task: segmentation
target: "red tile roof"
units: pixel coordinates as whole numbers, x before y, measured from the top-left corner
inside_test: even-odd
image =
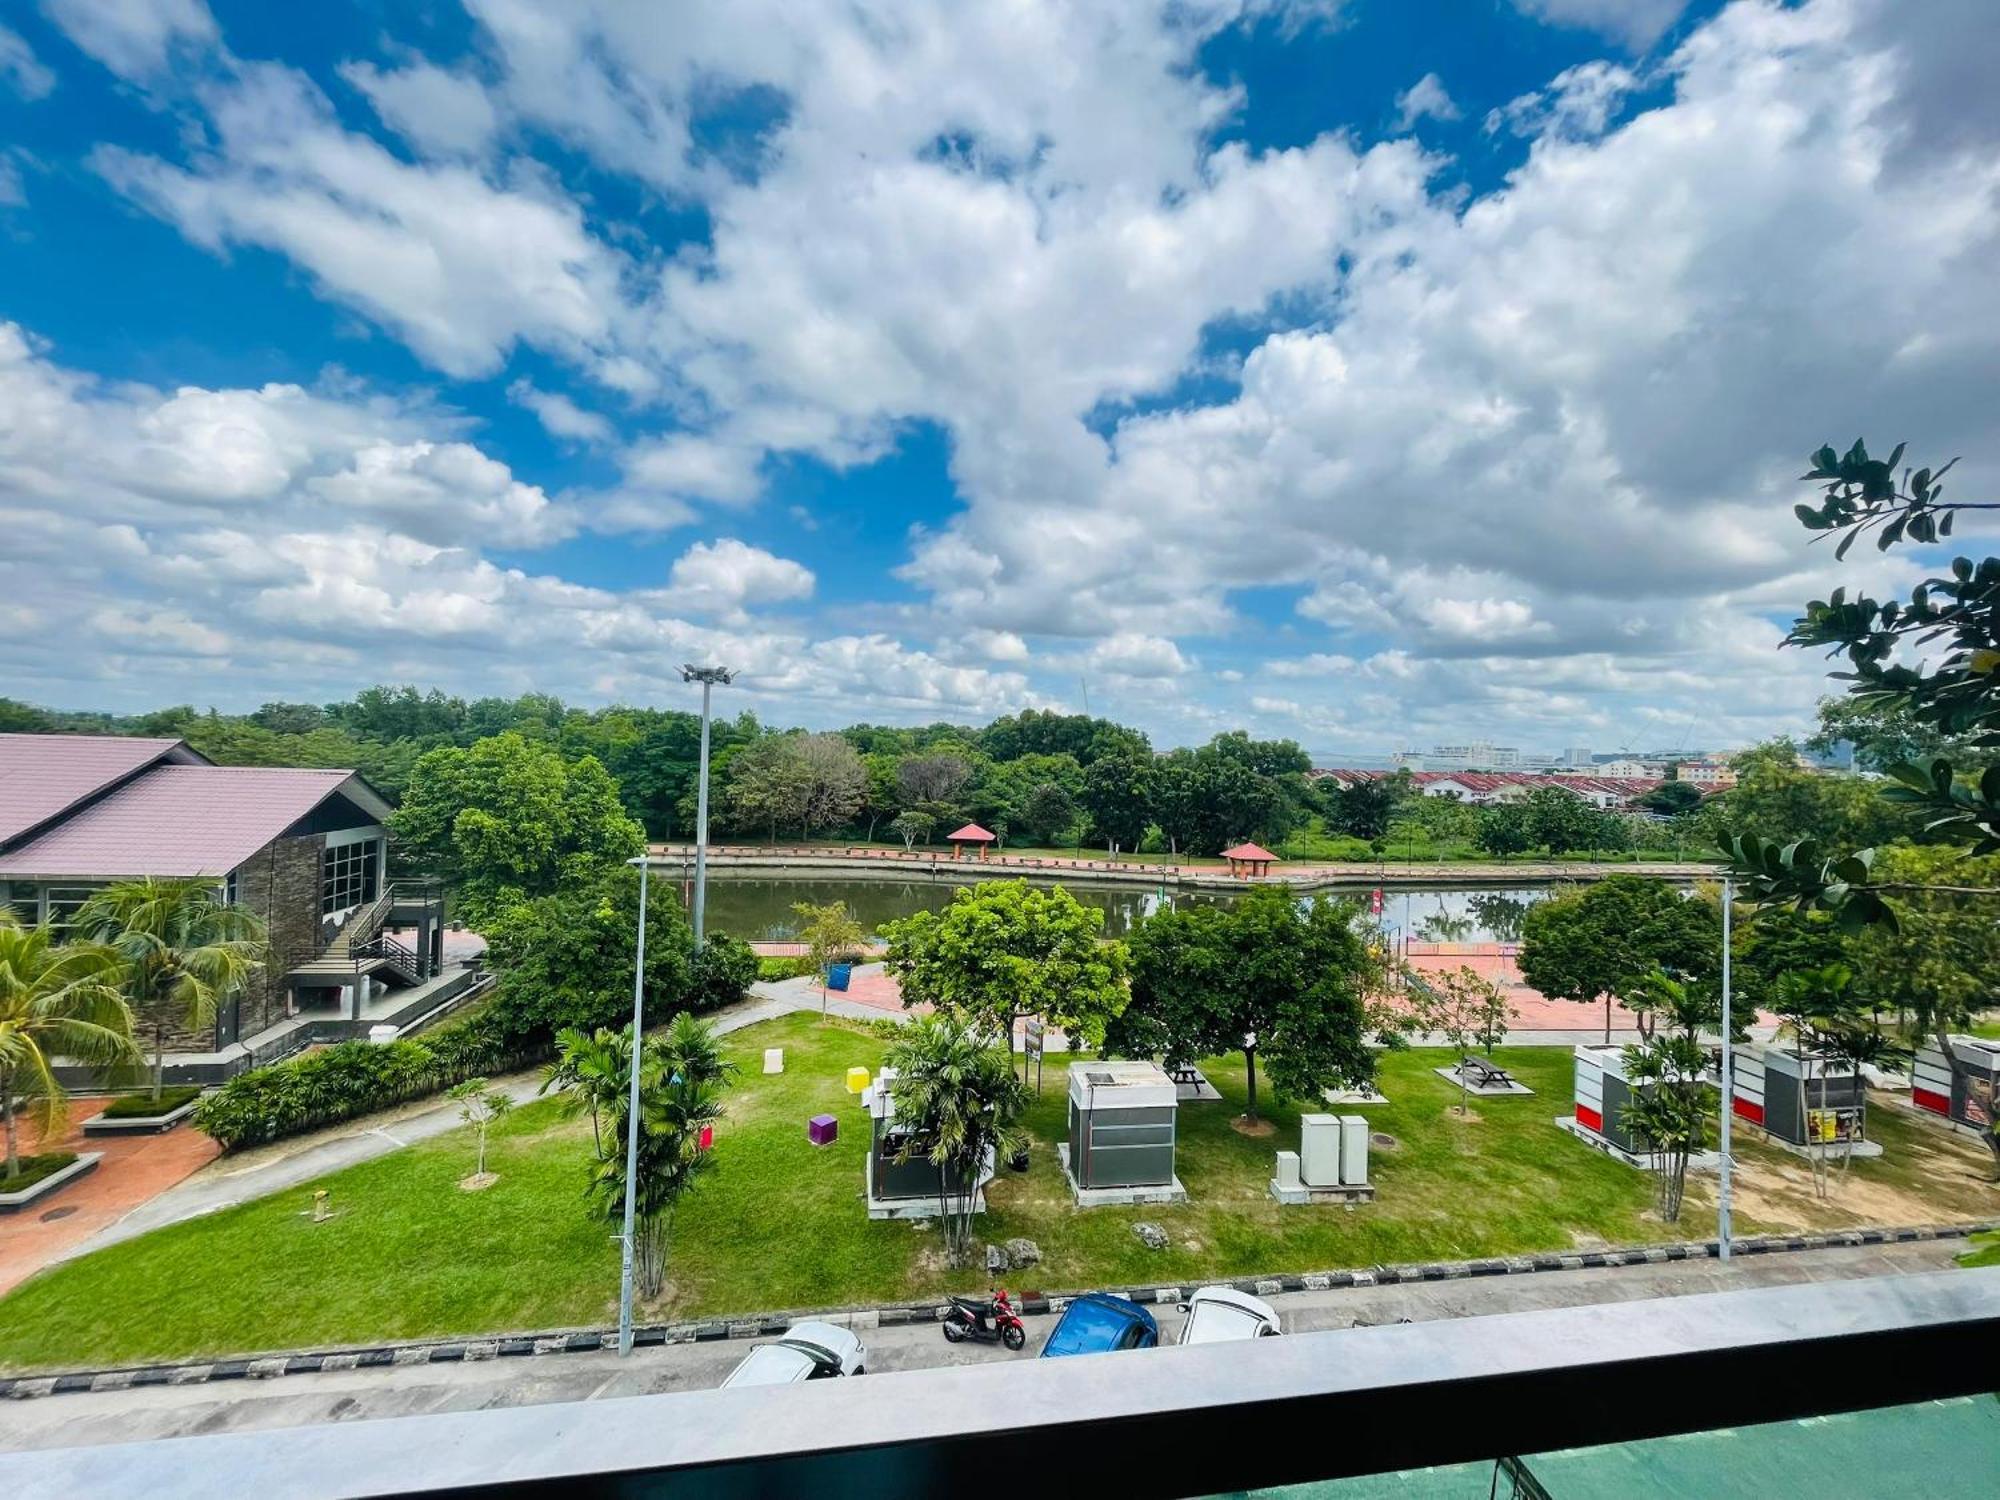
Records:
[[[0,858],[0,877],[109,877],[222,875],[238,866],[350,781],[366,792],[353,771],[338,770],[165,765],[153,769]]]
[[[181,744],[178,739],[83,735],[0,734],[0,846],[168,754]]]
[[[1247,841],[1223,852],[1222,858],[1246,862],[1276,862],[1278,857],[1255,843]]]
[[[1419,790],[1448,781],[1476,793],[1492,793],[1510,785],[1533,789],[1550,786],[1577,792],[1597,792],[1635,799],[1664,783],[1661,777],[1610,777],[1522,772],[1421,771],[1409,773],[1411,781]],[[1369,769],[1329,769],[1318,774],[1345,783],[1390,778],[1396,772]]]
[[[947,841],[984,842],[994,841],[997,836],[977,824],[970,822],[957,831],[947,835]]]

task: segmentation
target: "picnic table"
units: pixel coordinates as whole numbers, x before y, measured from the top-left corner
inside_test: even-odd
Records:
[[[1514,1081],[1506,1070],[1481,1057],[1470,1055],[1461,1056],[1458,1070],[1462,1077],[1475,1087],[1488,1088],[1502,1088],[1514,1086]]]

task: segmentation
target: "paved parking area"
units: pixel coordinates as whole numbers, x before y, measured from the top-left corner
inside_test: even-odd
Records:
[[[269,1380],[70,1394],[0,1403],[0,1449],[30,1449],[122,1442],[476,1409],[607,1399],[716,1386],[752,1346],[744,1340],[640,1349],[625,1361],[609,1353],[548,1355],[279,1377]],[[1930,1242],[1737,1258],[1728,1268],[1714,1262],[1678,1262],[1292,1294],[1272,1298],[1288,1332],[1335,1330],[1366,1324],[1442,1319],[1768,1286],[1933,1271],[1950,1267],[1963,1241]],[[862,1328],[871,1373],[1033,1358],[1055,1321],[1053,1317],[1028,1317],[1029,1343],[1022,1355],[1011,1355],[994,1345],[948,1345],[934,1325]],[[1181,1319],[1172,1307],[1155,1308],[1165,1340],[1175,1339]]]

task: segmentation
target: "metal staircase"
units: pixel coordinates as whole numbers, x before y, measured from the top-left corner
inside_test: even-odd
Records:
[[[398,901],[397,885],[390,883],[373,902],[352,912],[321,951],[288,964],[286,972],[291,983],[323,986],[350,985],[362,974],[388,974],[407,986],[422,983],[430,977],[424,957],[383,931]]]

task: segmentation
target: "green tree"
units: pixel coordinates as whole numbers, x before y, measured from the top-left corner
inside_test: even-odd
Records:
[[[477,927],[509,904],[590,883],[604,870],[642,852],[644,832],[624,811],[615,784],[594,756],[567,762],[558,750],[511,731],[479,741],[469,748],[439,747],[418,759],[405,799],[390,821],[405,862],[457,884],[459,914]]]
[[[990,1046],[990,1032],[982,1022],[941,1013],[923,1016],[901,1029],[884,1062],[896,1072],[889,1086],[897,1119],[909,1129],[900,1161],[919,1154],[939,1168],[941,1209],[948,1257],[953,1266],[965,1264],[971,1247],[973,1205],[987,1162],[1018,1154],[1027,1140],[1018,1122],[1029,1100],[1026,1086],[1015,1074],[1011,1057]]]
[[[1703,795],[1699,787],[1692,783],[1669,779],[1640,797],[1638,805],[1646,810],[1670,817],[1689,811],[1701,804]]]
[[[556,1058],[545,1066],[538,1092],[557,1094],[559,1110],[567,1117],[586,1113],[592,1123],[594,1148],[601,1157],[604,1148],[603,1121],[612,1114],[618,1094],[628,1086],[631,1029],[629,1025],[619,1032],[603,1026],[590,1031],[577,1027],[564,1027],[555,1034]]]
[[[1816,1066],[1823,1081],[1828,1063],[1875,1061],[1882,1039],[1867,1017],[1865,1003],[1852,988],[1853,970],[1844,962],[1834,962],[1821,967],[1795,970],[1782,976],[1769,1007],[1791,1027],[1793,1053],[1797,1070],[1796,1103],[1802,1128],[1809,1116],[1809,1086]],[[1825,1145],[1808,1132],[1808,1156],[1813,1166],[1816,1195],[1826,1198],[1829,1186]]]
[[[630,1015],[638,917],[638,872],[615,865],[587,884],[502,908],[486,925],[489,964],[500,980],[490,1013],[494,1027],[510,1041],[528,1042],[553,1036],[567,1026],[593,1030]],[[692,934],[675,903],[666,899],[648,900],[645,995],[649,1015],[683,1007],[690,995]]]
[[[492,1124],[513,1109],[513,1099],[503,1091],[492,1088],[488,1079],[481,1077],[464,1079],[447,1091],[447,1098],[458,1104],[461,1122],[476,1131],[476,1167],[470,1185],[479,1186],[488,1181],[485,1165],[488,1132]]]
[[[120,982],[137,1024],[149,1030],[153,1044],[151,1097],[161,1098],[167,1037],[180,1024],[197,1031],[213,1027],[219,1009],[239,997],[262,971],[268,959],[263,922],[250,910],[221,903],[211,882],[201,879],[146,878],[109,885],[95,892],[78,911],[71,926],[78,939],[107,946],[119,958]]]
[[[1526,808],[1517,803],[1497,803],[1478,809],[1474,841],[1482,851],[1500,858],[1524,853],[1536,845]]]
[[[78,942],[59,946],[48,926],[22,926],[0,912],[0,1130],[5,1140],[4,1178],[20,1173],[16,1100],[26,1097],[35,1109],[43,1142],[52,1143],[61,1135],[66,1113],[66,1094],[53,1069],[57,1057],[99,1067],[139,1058],[132,1036],[133,1016],[118,986],[119,956],[100,945]]]
[[[1531,846],[1546,847],[1551,854],[1605,847],[1609,834],[1603,815],[1590,804],[1574,793],[1560,788],[1544,786],[1531,791],[1522,804]]]
[[[1401,804],[1415,793],[1408,771],[1399,771],[1393,776],[1359,779],[1345,784],[1329,779],[1321,781],[1320,803],[1329,830],[1367,841],[1385,836]]]
[[[897,815],[890,825],[891,830],[903,841],[906,851],[911,850],[918,841],[928,843],[935,826],[935,820],[929,813],[906,811]]]
[[[1050,844],[1062,837],[1076,821],[1078,814],[1077,801],[1067,788],[1056,782],[1043,781],[1036,784],[1020,807],[1019,826],[1026,837],[1037,844]]]
[[[1085,771],[1081,800],[1098,836],[1111,852],[1137,849],[1153,816],[1154,767],[1152,754],[1121,751],[1098,756]]]
[[[1708,1057],[1701,1034],[1715,1030],[1720,1024],[1720,988],[1682,982],[1656,968],[1631,986],[1627,1001],[1650,1021],[1642,1041],[1623,1050],[1631,1089],[1623,1115],[1630,1130],[1645,1142],[1654,1158],[1660,1216],[1668,1223],[1679,1221],[1689,1157],[1705,1148],[1709,1118],[1716,1108],[1716,1092],[1707,1082]]]
[[[674,1217],[681,1202],[714,1167],[714,1156],[701,1139],[722,1117],[722,1093],[728,1070],[709,1028],[684,1013],[670,1023],[666,1036],[641,1047],[637,1171],[633,1177],[635,1205],[634,1248],[635,1281],[641,1296],[651,1299],[663,1292]],[[606,1132],[598,1147],[588,1194],[602,1218],[622,1227],[626,1181],[627,1122],[631,1119],[629,1096],[622,1091],[615,1095]],[[629,1026],[625,1045],[630,1056]]]
[[[1124,1002],[1125,951],[1119,943],[1101,941],[1104,912],[1081,905],[1064,888],[1038,889],[1023,881],[990,881],[956,891],[951,904],[939,912],[923,911],[881,927],[888,944],[885,966],[900,981],[903,1004],[926,1003],[1004,1041],[1011,1059],[1015,1021],[1032,1015],[1063,1031],[1073,1045],[1096,1046]]]
[[[823,1020],[827,1011],[827,990],[830,967],[836,963],[851,962],[863,949],[868,934],[852,916],[843,900],[826,904],[795,903],[791,909],[798,919],[798,937],[806,946],[808,959],[820,980]]]
[[[1382,969],[1355,929],[1355,907],[1320,895],[1301,903],[1293,893],[1267,886],[1249,891],[1232,905],[1163,908],[1146,919],[1132,935],[1132,997],[1107,1034],[1106,1050],[1123,1056],[1163,1057],[1171,1067],[1225,1051],[1242,1051],[1246,1060],[1249,1118],[1258,1118],[1256,1061],[1261,1058],[1280,1097],[1315,1099],[1327,1087],[1364,1085],[1374,1076],[1374,1056],[1365,1042],[1370,1026],[1366,1000],[1378,985]]]
[[[1703,896],[1687,896],[1664,880],[1636,875],[1614,875],[1591,885],[1565,888],[1531,907],[1523,919],[1519,966],[1524,982],[1547,997],[1604,1005],[1604,1043],[1610,1043],[1612,999],[1626,996],[1656,968],[1707,983],[1720,967],[1720,917],[1716,907]]]
[[[1506,1035],[1512,1011],[1504,990],[1466,965],[1453,970],[1409,975],[1409,1029],[1440,1036],[1462,1056],[1476,1045],[1483,1045],[1488,1056]],[[1461,1087],[1460,1115],[1467,1113],[1466,1095],[1469,1082],[1462,1068],[1455,1070]]]

